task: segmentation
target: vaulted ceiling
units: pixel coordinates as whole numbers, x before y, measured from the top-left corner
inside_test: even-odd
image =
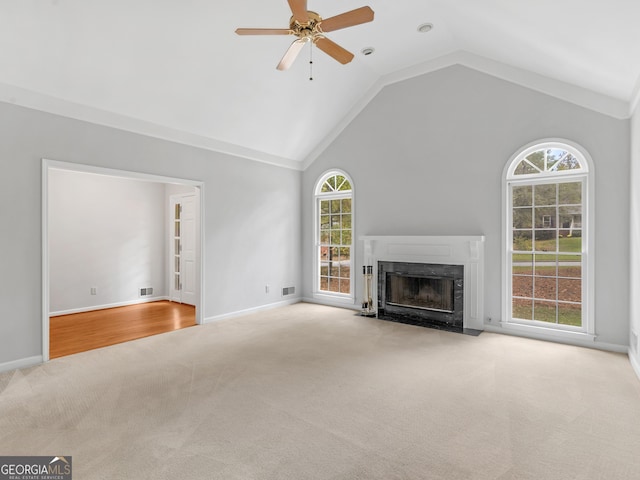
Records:
[[[308,8],[327,18],[368,4],[376,13],[373,22],[329,33],[328,37],[356,55],[352,62],[344,66],[307,44],[289,71],[278,71],[275,67],[295,36],[238,36],[234,32],[237,27],[288,28],[291,13],[287,0],[109,0],[5,0],[0,3],[0,100],[299,169],[314,158],[385,84],[454,64],[463,64],[575,102],[616,117],[625,118],[638,97],[640,70],[640,3],[636,0],[547,0],[527,1],[487,0],[308,0]],[[430,33],[419,33],[416,28],[423,23],[434,24]],[[366,47],[374,47],[374,53],[366,56],[360,52]],[[309,81],[311,54],[313,59],[313,81]]]

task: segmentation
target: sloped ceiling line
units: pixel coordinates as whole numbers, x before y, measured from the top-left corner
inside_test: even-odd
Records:
[[[464,51],[456,51],[427,62],[379,78],[356,102],[345,116],[341,119],[324,139],[314,147],[306,158],[298,159],[286,158],[200,135],[190,133],[142,120],[60,99],[14,86],[0,83],[0,101],[45,112],[187,145],[295,170],[306,170],[385,86],[455,65],[461,65],[564,100],[619,119],[625,119],[630,117],[640,101],[640,78],[637,83],[630,103],[524,70]]]

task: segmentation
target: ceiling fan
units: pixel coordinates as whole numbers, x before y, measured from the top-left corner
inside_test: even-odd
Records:
[[[305,44],[311,42],[324,52],[342,64],[347,64],[354,58],[353,54],[329,39],[323,34],[333,31],[373,21],[374,15],[373,10],[367,6],[353,10],[325,19],[315,12],[307,10],[307,0],[287,0],[293,14],[290,20],[289,29],[245,28],[238,28],[235,32],[239,35],[294,35],[298,37],[288,49],[277,66],[277,70],[286,70],[290,67]]]

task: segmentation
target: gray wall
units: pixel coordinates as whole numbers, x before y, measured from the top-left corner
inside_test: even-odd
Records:
[[[41,182],[42,158],[200,181],[204,181],[205,209],[205,267],[204,318],[210,318],[281,301],[279,286],[300,285],[300,172],[260,163],[31,110],[8,104],[0,104],[0,218],[3,224],[0,245],[0,364],[37,356],[42,354],[41,299]],[[271,293],[266,295],[264,285],[271,285]]]
[[[631,193],[631,214],[630,219],[631,231],[630,264],[631,271],[630,294],[631,305],[630,310],[630,322],[631,338],[629,355],[638,375],[640,376],[640,255],[640,105],[634,113],[631,123],[631,173],[630,177]]]
[[[129,302],[140,301],[139,288],[154,287],[154,297],[168,296],[166,266],[168,255],[165,248],[168,239],[165,199],[165,184],[64,170],[50,169],[49,174],[49,219],[50,313],[64,313],[70,310],[105,308]],[[91,294],[91,287],[98,289],[96,295]]]
[[[385,87],[324,153],[303,174],[303,295],[312,296],[313,234],[313,185],[321,173],[337,166],[352,176],[355,187],[355,235],[486,235],[485,316],[501,319],[501,262],[502,180],[504,167],[514,153],[529,142],[549,138],[563,138],[579,144],[589,152],[595,164],[596,235],[595,326],[599,341],[619,345],[628,345],[629,295],[625,284],[628,277],[629,225],[629,121],[618,120],[461,66],[455,66]],[[356,272],[362,271],[362,244],[358,241]],[[362,282],[358,281],[356,295],[361,300]]]

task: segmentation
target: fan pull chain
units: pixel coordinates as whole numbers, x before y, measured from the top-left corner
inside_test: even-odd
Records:
[[[313,45],[313,41],[311,41],[310,44],[310,58],[309,62],[310,66],[310,75],[309,80],[312,81],[313,79],[313,59],[312,55]]]

